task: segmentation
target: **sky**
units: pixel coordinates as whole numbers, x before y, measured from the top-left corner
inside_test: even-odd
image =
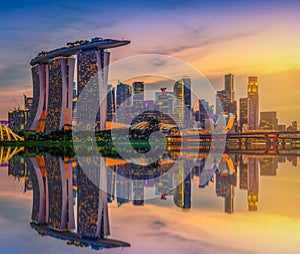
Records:
[[[32,1],[6,1],[1,3],[0,14],[0,119],[7,119],[7,110],[22,104],[22,94],[32,95],[31,73],[29,62],[38,52],[64,46],[66,42],[99,36],[105,38],[128,39],[132,42],[127,46],[111,50],[111,62],[142,54],[160,54],[175,57],[191,65],[209,79],[216,90],[223,89],[224,75],[232,72],[235,76],[236,98],[245,97],[247,89],[247,76],[258,75],[261,111],[278,111],[279,123],[289,124],[294,120],[300,121],[299,111],[300,107],[300,91],[296,88],[300,83],[300,49],[299,18],[300,3],[296,1],[208,1],[181,1],[177,0],[157,1],[56,1],[34,0]]]

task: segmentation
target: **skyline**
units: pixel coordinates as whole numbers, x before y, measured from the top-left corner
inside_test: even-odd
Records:
[[[66,41],[71,41],[99,36],[131,40],[131,44],[125,49],[113,49],[112,62],[125,57],[147,53],[161,53],[176,57],[192,65],[208,77],[217,92],[223,86],[225,73],[233,73],[235,77],[236,98],[245,97],[247,93],[247,77],[253,75],[259,78],[260,107],[261,111],[277,111],[281,123],[289,124],[295,120],[300,122],[297,112],[300,108],[299,99],[300,93],[295,90],[300,80],[300,71],[299,54],[297,48],[300,41],[300,37],[297,33],[297,15],[300,5],[293,0],[286,3],[274,2],[272,6],[265,3],[238,3],[234,1],[224,4],[219,1],[209,4],[201,4],[191,1],[184,3],[176,1],[174,5],[170,1],[149,3],[132,1],[125,8],[124,3],[116,1],[112,3],[87,3],[83,5],[75,1],[54,2],[42,1],[37,2],[33,1],[32,5],[19,3],[17,8],[5,3],[2,10],[1,17],[2,24],[10,24],[1,27],[3,36],[0,40],[2,60],[0,66],[0,119],[7,119],[7,111],[16,106],[14,99],[19,100],[23,93],[30,96],[32,92],[30,68],[29,61],[40,51],[63,46]],[[105,9],[103,13],[101,6]]]

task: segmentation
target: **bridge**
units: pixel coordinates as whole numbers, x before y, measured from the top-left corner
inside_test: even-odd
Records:
[[[1,124],[0,125],[0,142],[5,141],[24,141],[24,138],[16,134],[9,128],[8,127],[8,126]]]

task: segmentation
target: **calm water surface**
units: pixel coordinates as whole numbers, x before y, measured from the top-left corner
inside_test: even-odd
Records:
[[[31,253],[35,252],[50,253],[94,253],[101,251],[108,253],[284,253],[299,253],[300,245],[300,171],[298,151],[290,150],[267,154],[255,152],[241,151],[222,155],[219,165],[212,164],[210,169],[205,166],[207,154],[199,153],[192,169],[188,163],[189,153],[184,155],[171,151],[151,166],[142,167],[127,163],[119,158],[109,157],[104,158],[105,167],[111,169],[106,171],[105,176],[95,176],[105,180],[105,187],[108,193],[103,192],[96,187],[88,176],[90,172],[85,172],[79,165],[76,157],[70,158],[65,155],[57,156],[44,153],[36,154],[26,154],[22,151],[6,162],[3,155],[0,173],[0,231],[1,253]],[[178,170],[171,174],[165,174],[173,165],[178,162]],[[97,240],[102,234],[108,239],[115,239],[105,243]],[[2,154],[13,153],[2,148]],[[147,179],[143,181],[130,181],[130,179]]]

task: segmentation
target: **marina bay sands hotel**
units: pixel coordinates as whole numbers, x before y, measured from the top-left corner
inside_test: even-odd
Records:
[[[77,70],[77,98],[88,82],[93,78],[92,82],[98,82],[102,78],[103,84],[107,84],[108,76],[108,68],[104,68],[109,65],[110,53],[108,49],[126,45],[131,42],[127,40],[118,40],[94,38],[90,41],[77,41],[72,43],[68,43],[65,47],[60,48],[47,52],[41,52],[29,63],[32,67],[33,95],[32,107],[30,109],[30,115],[25,128],[29,130],[41,132],[49,132],[62,129],[66,125],[72,125],[73,103],[73,85],[76,68]],[[75,65],[77,59],[77,67]]]

